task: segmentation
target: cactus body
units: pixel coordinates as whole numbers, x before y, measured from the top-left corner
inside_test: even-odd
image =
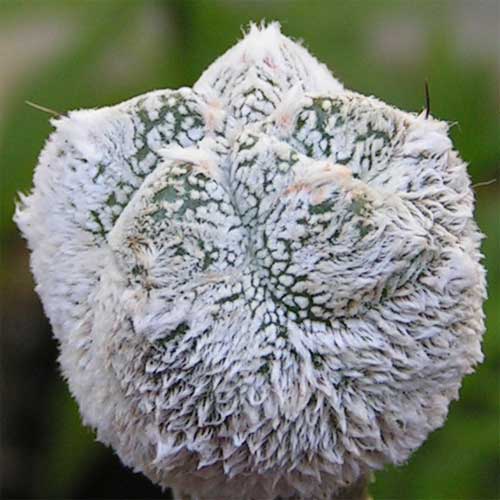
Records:
[[[60,363],[86,423],[97,430],[98,439],[112,446],[125,464],[147,475],[153,481],[200,498],[327,498],[387,463],[403,463],[445,419],[450,401],[457,397],[462,378],[480,361],[485,283],[479,247],[481,236],[473,220],[473,197],[465,165],[453,150],[445,123],[397,110],[377,100],[347,90],[301,46],[287,39],[274,24],[252,29],[243,40],[212,65],[191,89],[154,91],[110,108],[76,111],[53,122],[56,128],[41,155],[31,196],[22,199],[15,218],[29,243],[37,289],[60,345]]]

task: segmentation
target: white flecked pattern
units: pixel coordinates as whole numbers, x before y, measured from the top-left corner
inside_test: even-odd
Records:
[[[40,157],[32,194],[21,199],[15,218],[29,244],[37,289],[60,345],[60,364],[86,424],[96,428],[99,440],[114,447],[123,462],[158,483],[199,498],[273,499],[276,495],[327,498],[362,475],[387,463],[402,463],[445,419],[449,403],[457,397],[462,378],[481,360],[485,279],[479,247],[481,236],[473,220],[473,195],[465,166],[452,148],[445,123],[397,110],[375,99],[348,91],[302,47],[281,35],[278,24],[251,28],[245,38],[212,65],[192,88],[152,92],[113,107],[78,111],[53,121],[55,129]]]

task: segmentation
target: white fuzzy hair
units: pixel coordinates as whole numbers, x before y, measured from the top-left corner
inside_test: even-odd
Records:
[[[401,464],[445,419],[450,401],[456,398],[463,377],[481,360],[485,274],[480,262],[480,234],[473,220],[473,195],[465,165],[453,150],[445,123],[397,110],[373,98],[348,91],[302,47],[281,34],[276,24],[251,28],[246,37],[207,69],[192,89],[154,91],[113,107],[77,111],[53,121],[55,129],[39,158],[32,194],[22,198],[14,217],[32,249],[31,264],[40,297],[60,345],[60,364],[86,424],[97,430],[98,439],[114,448],[124,463],[158,484],[198,498],[272,499],[278,495],[325,499],[386,463]]]

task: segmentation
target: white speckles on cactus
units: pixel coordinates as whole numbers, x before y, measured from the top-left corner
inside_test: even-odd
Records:
[[[305,49],[280,34],[277,24],[262,28],[252,27],[246,38],[215,62],[191,89],[156,91],[110,108],[74,112],[53,122],[56,128],[39,160],[33,193],[20,203],[15,219],[29,242],[37,288],[61,348],[60,363],[86,423],[97,429],[99,439],[113,446],[124,462],[163,486],[173,486],[198,498],[273,498],[278,495],[327,498],[371,469],[405,461],[433,429],[443,424],[450,401],[457,396],[462,379],[480,359],[485,283],[479,247],[481,237],[472,219],[473,197],[465,166],[452,149],[444,123],[400,111],[373,99],[346,90]]]

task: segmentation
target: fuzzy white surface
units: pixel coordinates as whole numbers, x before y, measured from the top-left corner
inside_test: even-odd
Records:
[[[60,345],[60,364],[86,424],[95,428],[99,439],[113,447],[124,463],[161,484],[200,498],[272,499],[278,495],[327,498],[365,473],[389,463],[403,463],[445,419],[450,401],[457,398],[462,379],[481,359],[485,279],[479,247],[481,236],[473,220],[473,196],[465,165],[453,150],[444,123],[397,110],[375,99],[348,91],[302,47],[281,34],[276,23],[265,27],[252,27],[244,39],[209,67],[192,89],[156,91],[106,109],[75,111],[53,122],[56,128],[39,159],[31,195],[22,198],[15,217],[32,251],[31,263],[40,297]]]

